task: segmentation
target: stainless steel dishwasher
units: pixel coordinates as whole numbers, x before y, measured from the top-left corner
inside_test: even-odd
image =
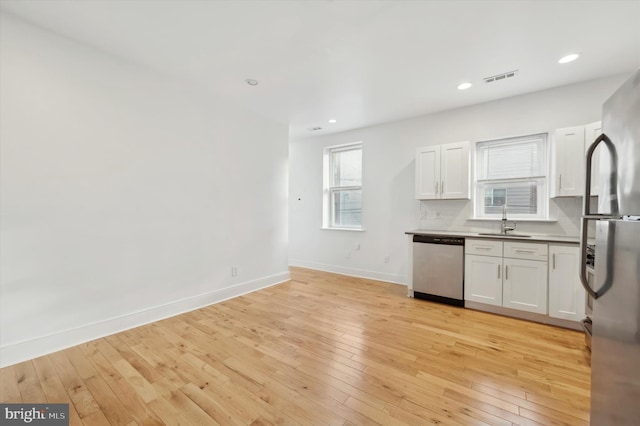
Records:
[[[413,240],[413,285],[414,297],[421,299],[458,306],[464,306],[464,238],[414,235]]]

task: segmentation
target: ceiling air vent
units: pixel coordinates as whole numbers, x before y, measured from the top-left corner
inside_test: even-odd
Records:
[[[510,78],[515,77],[518,72],[518,70],[513,70],[515,71],[511,71],[504,73],[484,78],[485,83],[490,83]]]
[[[322,130],[322,127],[310,127],[312,128],[308,128],[308,130],[314,132],[312,131],[317,131]]]

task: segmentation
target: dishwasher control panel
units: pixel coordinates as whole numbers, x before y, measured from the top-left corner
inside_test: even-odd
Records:
[[[465,238],[438,236],[434,236],[414,235],[413,238],[413,242],[416,243],[439,244],[452,245],[464,245]]]

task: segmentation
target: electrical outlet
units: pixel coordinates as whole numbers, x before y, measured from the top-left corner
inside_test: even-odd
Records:
[[[236,266],[232,266],[231,269],[231,275],[232,277],[236,277],[238,273],[237,267]]]
[[[350,259],[351,255],[351,254],[348,250],[345,255],[345,258]]]
[[[354,243],[354,250],[360,250],[360,243],[356,243],[355,245]]]
[[[390,261],[390,257],[391,256],[387,255],[385,256],[384,257],[384,263],[389,263]]]

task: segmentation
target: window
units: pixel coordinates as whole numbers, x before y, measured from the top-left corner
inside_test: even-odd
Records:
[[[344,145],[325,148],[324,155],[324,206],[323,227],[327,228],[348,229],[362,229],[362,143]]]
[[[547,199],[547,134],[537,134],[533,135],[480,142],[476,145],[476,190],[475,202],[476,218],[501,218],[503,205],[507,205],[508,218],[517,218],[546,219],[548,214]]]

